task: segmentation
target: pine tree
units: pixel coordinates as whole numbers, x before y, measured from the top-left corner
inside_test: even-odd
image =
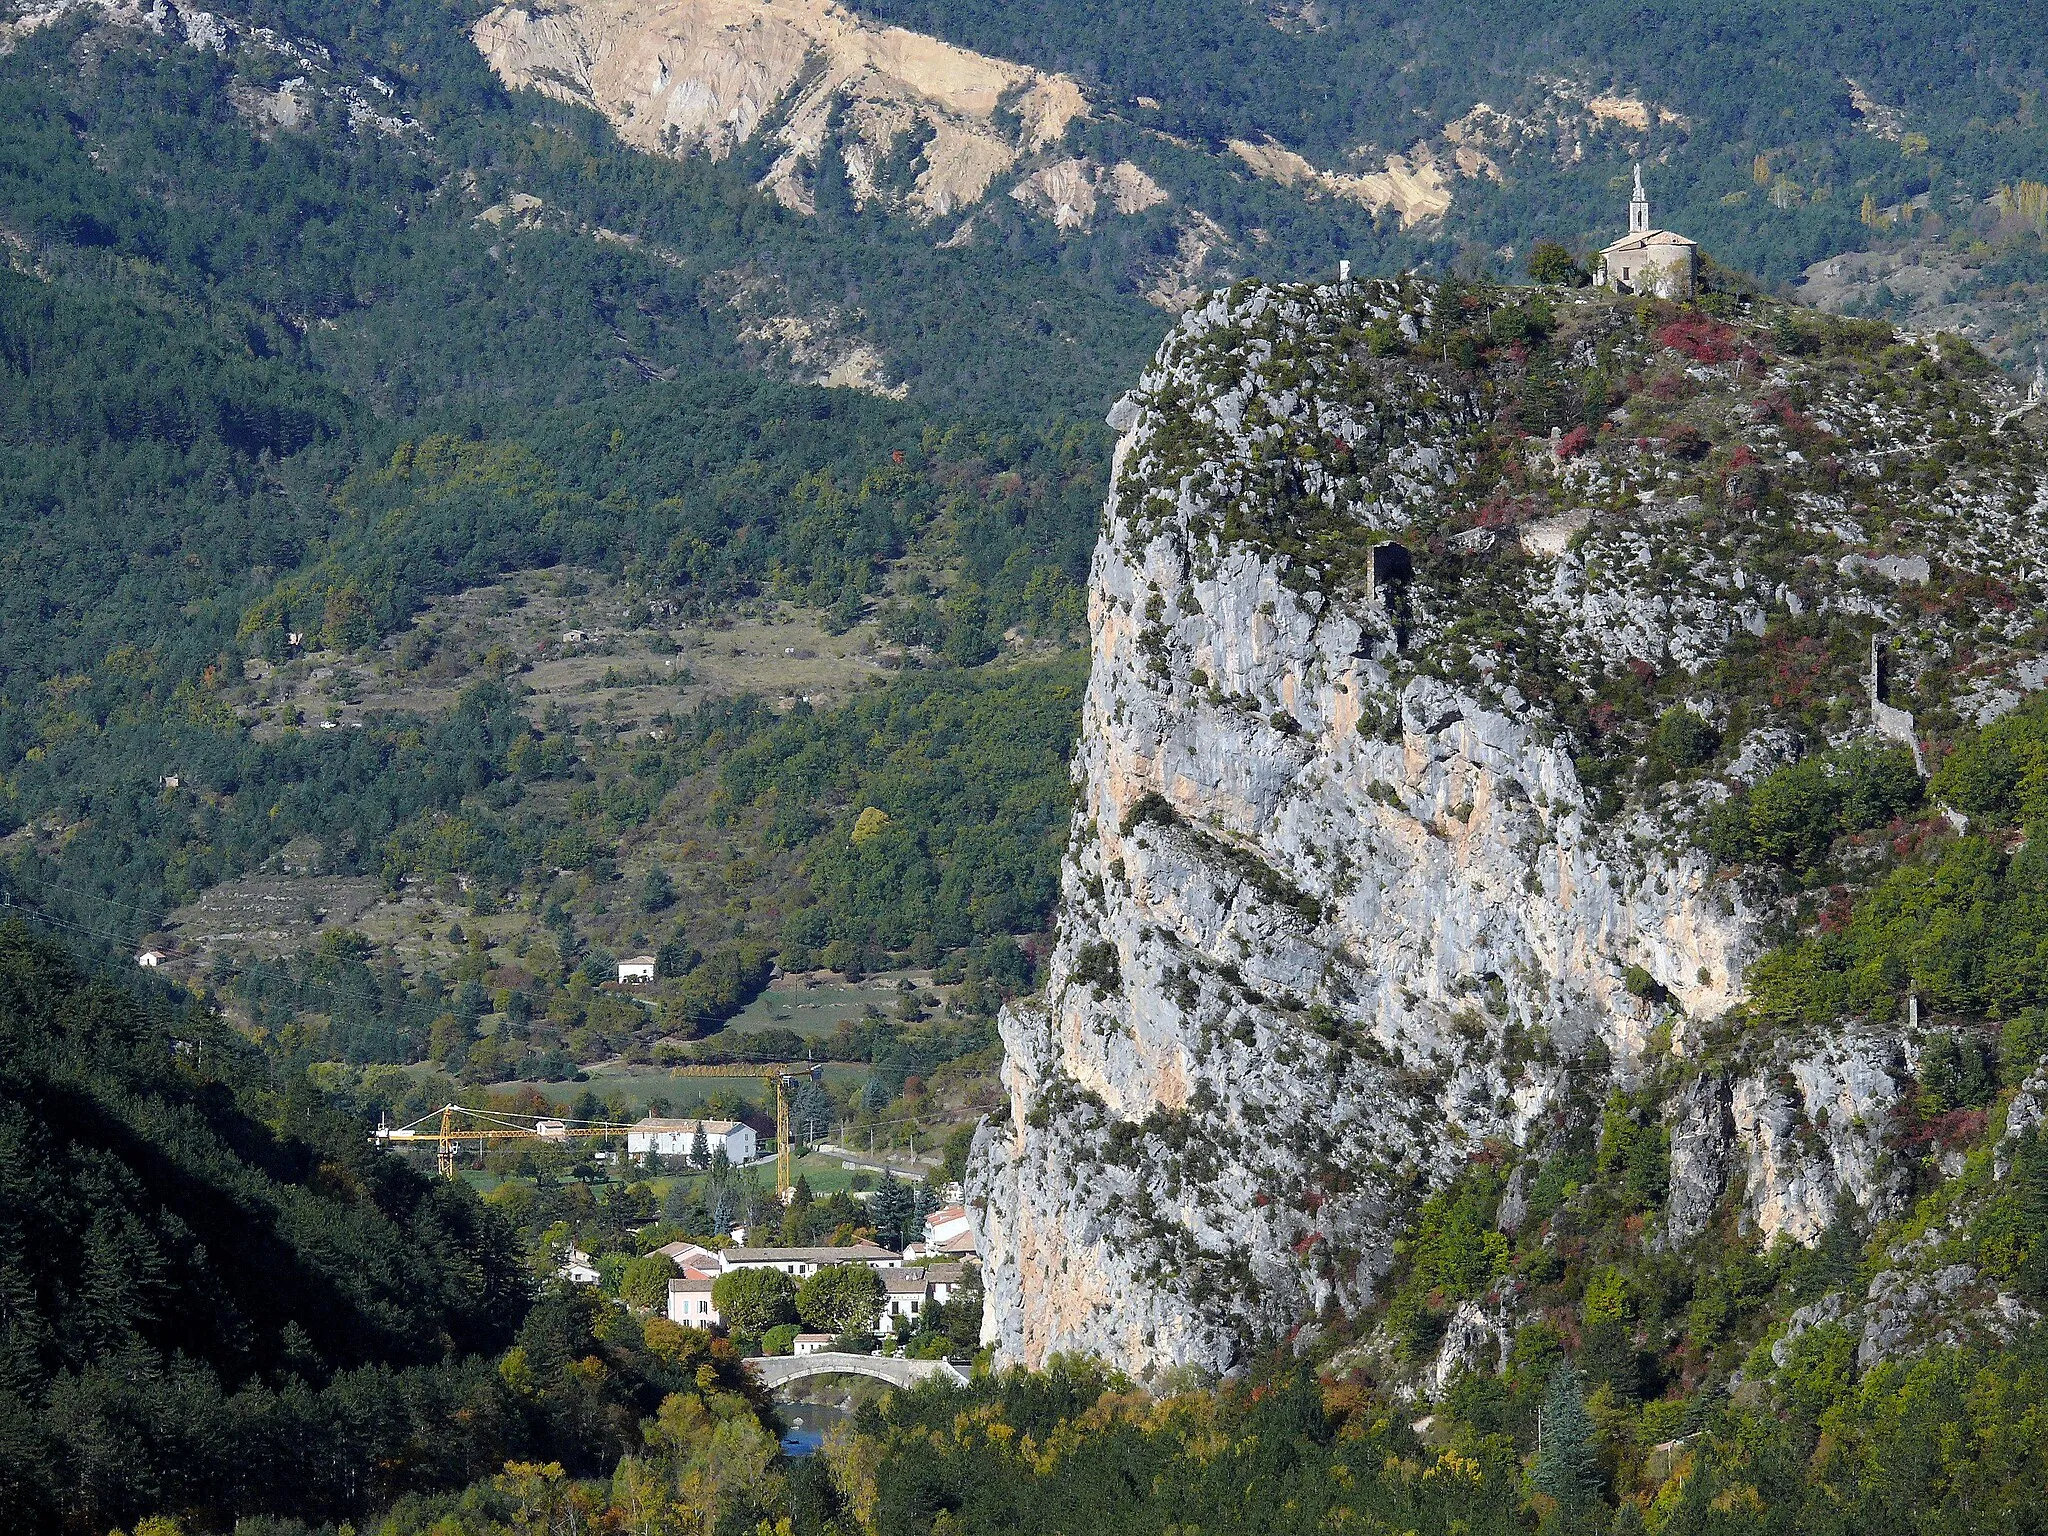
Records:
[[[1554,1498],[1563,1511],[1581,1510],[1597,1498],[1601,1477],[1594,1445],[1595,1428],[1587,1411],[1578,1373],[1568,1365],[1560,1365],[1552,1376],[1543,1401],[1539,1444],[1529,1480],[1537,1490]]]
[[[701,1119],[696,1125],[691,1145],[690,1162],[696,1168],[703,1169],[709,1166],[711,1160],[707,1137]]]
[[[904,1243],[904,1230],[911,1200],[910,1192],[892,1176],[886,1176],[870,1205],[871,1216],[875,1229],[875,1240],[883,1247],[900,1251]]]

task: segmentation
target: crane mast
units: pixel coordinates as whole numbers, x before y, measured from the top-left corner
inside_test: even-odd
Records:
[[[786,1204],[793,1193],[795,1153],[790,1094],[791,1086],[805,1079],[815,1082],[822,1078],[822,1065],[814,1063],[684,1065],[671,1068],[671,1075],[678,1077],[754,1077],[772,1085],[775,1093],[777,1118],[777,1198]]]

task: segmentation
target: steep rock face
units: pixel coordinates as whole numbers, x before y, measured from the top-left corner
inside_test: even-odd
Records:
[[[1624,1063],[1639,1058],[1662,1011],[1629,993],[1624,967],[1638,964],[1696,1013],[1725,1007],[1744,955],[1744,922],[1696,854],[1629,859],[1591,818],[1572,759],[1527,704],[1412,672],[1385,607],[1302,589],[1283,558],[1203,532],[1207,497],[1186,483],[1164,500],[1132,467],[1161,424],[1141,405],[1117,449],[1117,488],[1093,567],[1094,661],[1076,768],[1083,796],[1063,884],[1065,919],[1046,998],[1003,1019],[1016,1128],[985,1140],[981,1161],[994,1336],[1007,1359],[1084,1347],[1136,1364],[1230,1364],[1237,1338],[1368,1296],[1407,1188],[1444,1179],[1483,1136],[1525,1141],[1563,1069],[1533,1059],[1538,1037],[1575,1054],[1596,1040]],[[1457,475],[1459,419],[1415,415],[1384,451],[1414,502],[1425,503]],[[1255,389],[1232,389],[1199,408],[1226,435],[1242,429]],[[1190,370],[1170,345],[1143,393],[1157,397]],[[1222,299],[1182,329],[1198,343],[1235,318]]]
[[[1725,1191],[1734,1162],[1734,1128],[1728,1084],[1722,1072],[1701,1073],[1676,1096],[1671,1107],[1671,1178],[1666,1210],[1667,1235],[1675,1242],[1685,1242],[1706,1230]]]
[[[1768,1239],[1783,1234],[1800,1243],[1813,1243],[1846,1205],[1864,1216],[1882,1219],[1898,1214],[1904,1198],[1903,1171],[1886,1145],[1886,1134],[1912,1089],[1898,1037],[1868,1029],[1853,1029],[1826,1043],[1787,1041],[1745,1054],[1736,1068],[1704,1072],[1681,1089],[1671,1102],[1671,1186],[1664,1227],[1668,1241],[1681,1244],[1706,1230],[1731,1182],[1742,1190],[1741,1224]]]
[[[1782,533],[1752,510],[1766,488],[1796,501],[1802,540],[1859,544],[1867,535],[1756,398],[1799,382],[1790,360],[1764,375],[1734,352],[1685,372],[1745,442],[1705,508],[1663,440],[1515,448],[1511,422],[1537,385],[1456,365],[1471,305],[1415,283],[1221,293],[1186,318],[1110,422],[1122,435],[1090,592],[1094,662],[1075,767],[1079,795],[1046,994],[1003,1015],[1011,1118],[979,1136],[969,1182],[988,1265],[987,1336],[1007,1361],[1092,1350],[1142,1372],[1182,1363],[1227,1369],[1250,1342],[1369,1299],[1413,1203],[1489,1142],[1511,1157],[1541,1152],[1571,1081],[1633,1075],[1699,1048],[1702,1028],[1736,1003],[1771,891],[1711,867],[1691,830],[1728,787],[1709,778],[1657,779],[1646,756],[1621,793],[1601,754],[1652,750],[1579,702],[1663,674],[1678,679],[1701,719],[1736,719],[1702,675],[1725,655],[1816,609],[1883,625],[1893,609],[1854,562],[1809,559],[1794,580],[1764,578]],[[1882,1137],[1907,1087],[1893,1039],[1872,1032],[1743,1052],[1670,1106],[1677,1144],[1665,1241],[1689,1241],[1738,1187],[1744,1225],[1812,1242],[1844,1198],[1879,1214],[1896,1198]],[[1552,347],[1597,371],[1670,367],[1671,347],[1618,305],[1561,300]],[[1983,528],[1945,499],[1895,523],[1939,562],[1987,556]],[[1749,700],[1726,774],[1739,783],[1795,752],[1798,732]],[[1830,407],[1876,445],[1912,429],[1847,388]],[[2040,488],[1997,487],[1980,515],[2012,517]],[[1845,735],[1875,728],[1868,705]]]

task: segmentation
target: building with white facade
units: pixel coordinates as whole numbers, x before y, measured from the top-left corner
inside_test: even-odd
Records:
[[[712,1291],[721,1275],[749,1268],[774,1268],[800,1281],[827,1265],[861,1263],[876,1270],[883,1292],[879,1320],[889,1324],[900,1318],[912,1329],[932,1305],[949,1300],[965,1279],[965,1267],[957,1262],[905,1267],[896,1253],[871,1243],[834,1247],[792,1248],[731,1248],[716,1252],[680,1241],[656,1250],[683,1266],[683,1275],[668,1281],[667,1317],[679,1325],[706,1328],[723,1326]],[[795,1353],[812,1353],[831,1347],[831,1334],[800,1334]]]
[[[620,984],[634,984],[651,983],[656,980],[657,958],[651,955],[639,955],[620,960],[617,965],[617,979]]]
[[[773,1268],[800,1280],[829,1265],[864,1263],[877,1270],[899,1265],[901,1255],[870,1242],[839,1247],[784,1248],[780,1247],[735,1247],[721,1251],[719,1258],[725,1271],[752,1268]]]
[[[792,1353],[796,1356],[812,1355],[830,1351],[836,1342],[836,1337],[828,1333],[807,1332],[798,1334],[793,1342]]]
[[[963,1204],[955,1203],[931,1213],[924,1218],[922,1240],[907,1245],[904,1257],[912,1262],[931,1259],[970,1260],[977,1257],[976,1239]]]
[[[665,1157],[687,1157],[691,1155],[700,1126],[705,1138],[707,1156],[722,1149],[730,1162],[736,1165],[752,1161],[758,1153],[757,1132],[742,1122],[727,1120],[705,1120],[647,1117],[627,1129],[627,1156],[638,1159],[654,1152]]]
[[[1651,227],[1649,204],[1637,164],[1629,213],[1629,233],[1600,252],[1595,265],[1594,284],[1617,292],[1673,299],[1690,299],[1697,289],[1698,243],[1683,235]]]
[[[882,1316],[884,1320],[906,1319],[913,1325],[931,1298],[929,1281],[924,1269],[891,1267],[878,1270],[884,1289]]]

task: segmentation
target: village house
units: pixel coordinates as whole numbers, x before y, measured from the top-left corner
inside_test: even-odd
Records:
[[[653,1252],[668,1258],[681,1270],[687,1271],[693,1269],[716,1274],[722,1269],[716,1252],[694,1243],[679,1240],[656,1248]]]
[[[1617,292],[1673,299],[1688,299],[1694,296],[1697,281],[1698,243],[1683,235],[1651,227],[1649,202],[1643,186],[1640,165],[1635,166],[1633,194],[1629,208],[1629,232],[1600,252],[1595,265],[1594,284]]]
[[[898,1253],[866,1242],[839,1247],[756,1248],[738,1247],[725,1250],[718,1256],[726,1272],[750,1268],[774,1268],[801,1280],[827,1265],[863,1263],[879,1270],[898,1265],[901,1257]]]
[[[683,1274],[668,1282],[667,1317],[685,1327],[716,1328],[723,1324],[712,1290],[721,1275],[752,1268],[773,1268],[800,1280],[831,1264],[862,1263],[875,1269],[884,1293],[879,1320],[914,1327],[931,1305],[948,1301],[965,1279],[965,1267],[958,1263],[942,1263],[921,1267],[903,1267],[897,1254],[869,1242],[841,1247],[728,1249],[715,1253],[696,1244],[676,1242],[655,1250],[682,1266]],[[814,1353],[832,1346],[831,1334],[799,1335],[796,1354]]]
[[[151,949],[145,949],[136,955],[135,962],[141,968],[156,968],[160,967],[165,957],[161,950]]]
[[[834,1335],[827,1333],[806,1332],[798,1334],[793,1342],[792,1353],[796,1356],[813,1355],[829,1351],[834,1347],[836,1340]]]
[[[617,980],[621,985],[651,983],[656,980],[657,958],[652,955],[639,955],[620,960],[617,964]]]
[[[924,1218],[922,1241],[908,1246],[905,1251],[906,1260],[941,1256],[955,1258],[973,1256],[977,1251],[973,1232],[964,1205],[955,1204],[930,1213]]]
[[[557,1275],[573,1284],[592,1285],[599,1283],[600,1275],[589,1254],[578,1248],[571,1248],[557,1269]]]
[[[680,1325],[707,1329],[720,1326],[722,1321],[713,1294],[713,1288],[718,1277],[713,1273],[693,1268],[668,1282],[667,1315],[669,1320]]]
[[[686,1158],[692,1155],[699,1128],[705,1137],[707,1157],[723,1149],[729,1162],[737,1166],[752,1161],[757,1154],[758,1142],[754,1129],[739,1121],[682,1119],[650,1116],[629,1127],[627,1131],[627,1154],[629,1159],[644,1158],[650,1154]]]
[[[920,1268],[903,1268],[889,1267],[878,1270],[884,1289],[882,1316],[885,1320],[904,1319],[914,1323],[930,1297],[930,1285],[925,1271]]]

